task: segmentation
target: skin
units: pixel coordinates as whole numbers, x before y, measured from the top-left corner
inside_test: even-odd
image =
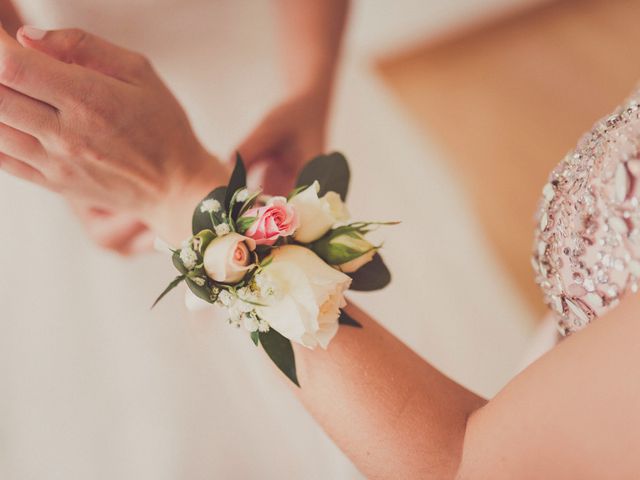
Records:
[[[278,12],[280,43],[282,47],[283,68],[287,82],[288,96],[265,116],[254,130],[238,147],[248,167],[261,173],[259,181],[267,194],[283,194],[290,191],[299,170],[311,158],[324,150],[326,141],[327,120],[341,42],[348,10],[348,2],[343,0],[306,1],[292,0],[276,0],[275,5]]]
[[[238,146],[250,171],[250,178],[268,193],[279,193],[288,191],[300,167],[314,155],[324,150],[328,112],[341,39],[347,12],[348,0],[329,0],[325,2],[278,0],[275,5],[280,23],[281,43],[287,82],[288,95],[261,119],[255,128]],[[70,195],[65,198],[83,225],[88,236],[99,246],[122,255],[129,255],[150,251],[156,234],[137,214],[93,204],[81,197]],[[58,59],[91,68],[110,76],[116,67],[101,59],[96,61],[93,54],[82,55],[70,54],[65,48],[75,48],[72,43],[52,49],[46,48],[48,42],[31,42],[23,36],[19,36],[24,47],[38,49]],[[14,37],[23,23],[18,12],[10,0],[0,0],[0,17],[7,32]],[[21,163],[5,158],[5,169],[18,176],[33,181],[41,179],[39,174]],[[190,155],[186,149],[182,155]]]
[[[99,246],[107,250],[126,256],[148,251],[152,248],[155,236],[139,219],[131,215],[95,207],[87,204],[79,199],[67,198],[67,203],[80,221],[89,237]],[[10,0],[0,0],[0,19],[2,19],[2,25],[6,32],[15,37],[18,30],[23,24],[20,14]],[[17,173],[24,173],[29,177],[34,173],[19,165]]]
[[[311,351],[295,345],[301,387],[296,393],[315,418],[369,479],[600,479],[604,478],[635,479],[640,468],[640,459],[628,453],[640,449],[640,416],[636,407],[640,399],[640,376],[634,367],[640,359],[640,350],[638,346],[640,298],[633,296],[628,298],[617,308],[582,331],[572,335],[516,377],[490,401],[486,401],[444,376],[377,324],[368,314],[351,305],[348,313],[362,323],[363,329],[341,328],[327,351]]]
[[[348,313],[363,324],[364,329],[342,328],[326,352],[295,346],[301,387],[294,392],[333,439],[369,478],[416,479],[637,478],[640,461],[632,452],[640,450],[640,412],[640,375],[635,367],[640,361],[640,323],[636,320],[640,299],[635,296],[626,298],[617,309],[566,340],[511,381],[497,396],[488,402],[444,376],[354,305]],[[178,105],[144,59],[83,32],[68,30],[47,33],[39,47],[19,33],[20,47],[10,36],[0,32],[0,91],[1,151],[12,152],[0,158],[1,167],[52,189],[96,205],[124,209],[176,240],[186,235],[185,219],[204,192],[223,180],[223,166],[200,147]],[[160,120],[156,126],[140,120],[139,111],[153,111]],[[104,101],[106,95],[117,105],[126,103],[137,108],[118,109]],[[415,311],[421,321],[429,315],[427,303]],[[193,152],[189,165],[183,156],[184,148]]]

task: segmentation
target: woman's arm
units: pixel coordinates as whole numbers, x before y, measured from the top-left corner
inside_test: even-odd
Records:
[[[10,35],[14,36],[19,28],[22,24],[22,21],[18,12],[12,1],[13,0],[0,0],[0,19],[2,26]]]
[[[280,43],[282,47],[282,59],[288,83],[290,89],[300,91],[317,90],[329,94],[332,87],[349,5],[349,0],[327,0],[320,2],[313,0],[277,0],[276,4],[278,10]]]
[[[284,100],[272,108],[238,147],[248,167],[259,171],[264,168],[261,183],[266,192],[278,194],[291,190],[298,171],[305,162],[325,150],[327,122],[341,43],[349,4],[348,0],[279,0],[274,4],[277,8],[279,41],[283,67],[286,79],[286,92]]]
[[[640,470],[640,394],[640,296],[629,294],[618,307],[583,330],[572,335],[511,381],[496,397],[472,416],[468,424],[460,478],[467,479],[533,478],[584,479],[636,479]]]
[[[636,478],[640,467],[640,458],[634,453],[640,450],[640,320],[640,297],[626,298],[620,307],[562,343],[519,375],[488,403],[444,376],[377,324],[363,311],[351,306],[349,314],[364,324],[364,329],[342,328],[326,352],[296,347],[296,355],[302,388],[296,391],[302,402],[334,440],[369,478],[392,479],[482,479],[569,478],[573,479]]]
[[[350,304],[348,314],[364,325],[362,329],[342,327],[326,351],[318,350],[311,351],[294,343],[298,375],[302,388],[296,390],[302,402],[333,439],[368,478],[395,479],[445,479],[454,477],[460,462],[466,425],[469,415],[485,404],[484,400],[443,375],[373,320],[367,313]]]

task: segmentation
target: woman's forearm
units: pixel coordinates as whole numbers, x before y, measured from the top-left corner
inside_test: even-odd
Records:
[[[465,430],[468,416],[485,404],[484,400],[443,375],[373,320],[369,315],[354,306],[348,306],[349,314],[363,324],[363,328],[342,327],[326,351],[309,349],[296,345],[297,370],[302,388],[296,391],[302,402],[333,439],[347,454],[368,478],[404,479],[413,478],[441,480],[454,477],[460,463]]]
[[[283,61],[288,83],[291,90],[298,92],[313,90],[326,91],[327,97],[329,96],[335,72],[349,4],[349,0],[278,0],[277,5],[280,24],[279,32]]]
[[[199,147],[197,152],[193,153],[190,158],[200,157],[199,163],[202,167],[196,172],[187,172],[187,175],[176,175],[170,189],[166,190],[163,201],[144,214],[144,220],[153,227],[158,236],[173,246],[177,246],[192,235],[191,226],[191,221],[194,210],[202,199],[217,187],[226,184],[229,176],[228,166],[224,164],[214,155]]]
[[[18,29],[22,25],[22,21],[18,12],[11,0],[0,0],[0,20],[2,24],[2,28],[10,34],[14,37]]]

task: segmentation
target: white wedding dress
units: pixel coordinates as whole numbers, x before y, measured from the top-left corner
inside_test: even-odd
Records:
[[[0,478],[18,480],[272,479],[349,479],[362,477],[302,408],[246,336],[230,328],[215,312],[186,313],[180,293],[172,295],[151,313],[148,306],[173,274],[171,265],[159,254],[123,261],[92,246],[59,198],[2,174],[0,186]],[[496,390],[510,375],[527,336],[526,313],[491,260],[452,180],[420,141],[368,71],[350,53],[337,99],[332,145],[344,150],[352,159],[354,176],[350,210],[360,218],[404,220],[402,225],[386,232],[385,255],[397,278],[385,292],[355,297],[400,337],[454,377],[488,394]],[[26,21],[43,28],[81,27],[148,55],[186,108],[199,135],[211,150],[227,155],[281,94],[272,12],[268,1],[216,2],[209,0],[64,0],[20,0],[18,4]],[[402,185],[404,211],[369,191],[388,191],[387,184]],[[426,253],[417,255],[407,251],[406,242],[421,242]],[[353,124],[361,125],[361,133],[353,134]],[[428,307],[415,304],[428,300]]]

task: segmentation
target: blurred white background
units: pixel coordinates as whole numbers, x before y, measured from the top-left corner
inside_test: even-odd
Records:
[[[215,312],[186,313],[181,294],[174,294],[151,313],[148,306],[174,273],[166,258],[158,254],[127,261],[94,248],[58,198],[2,174],[0,182],[0,478],[10,480],[269,478],[339,479],[361,477],[306,414],[244,335],[230,328]],[[465,196],[438,150],[417,131],[371,68],[372,59],[450,29],[531,2],[524,0],[361,0],[354,5],[332,123],[331,148],[345,152],[354,167],[350,209],[356,218],[402,219],[402,226],[386,231],[384,255],[396,278],[386,291],[352,297],[429,361],[474,390],[490,396],[514,373],[530,333],[533,319],[493,259],[468,208]],[[28,22],[43,28],[78,26],[148,55],[185,106],[203,140],[213,151],[227,155],[281,95],[272,9],[268,1],[142,0],[135,2],[120,0],[22,0],[19,4]],[[392,194],[401,194],[401,205],[391,202]]]

